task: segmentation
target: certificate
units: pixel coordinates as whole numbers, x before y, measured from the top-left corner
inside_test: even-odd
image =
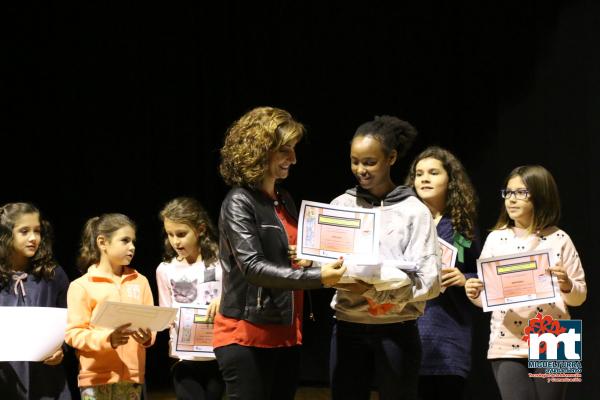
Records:
[[[61,347],[64,341],[65,330],[67,322],[67,310],[63,308],[41,307],[0,307],[0,319],[3,323],[0,332],[0,361],[43,361]]]
[[[440,245],[441,251],[441,265],[442,269],[455,268],[456,258],[457,260],[458,249],[443,239],[438,237],[438,241]],[[447,288],[442,286],[439,290],[443,293]],[[440,276],[440,284],[441,282],[441,274]]]
[[[438,242],[439,242],[442,254],[441,260],[442,268],[454,268],[457,259],[458,249],[451,244],[441,238],[438,238]]]
[[[179,325],[177,333],[175,348],[175,352],[182,358],[187,355],[195,357],[199,357],[215,358],[212,345],[214,324],[208,321],[206,316],[207,312],[207,308],[180,307],[179,312]]]
[[[91,323],[95,325],[114,329],[127,323],[132,323],[129,329],[134,330],[141,328],[153,331],[161,331],[169,326],[176,316],[177,308],[162,307],[147,305],[116,302],[107,301],[100,304],[98,311],[92,319]]]
[[[484,290],[481,294],[484,311],[503,310],[515,307],[555,302],[561,298],[558,287],[550,273],[546,270],[550,267],[550,255],[548,250],[542,250],[477,260],[478,275],[484,286]]]
[[[346,259],[362,265],[374,264],[378,263],[379,255],[379,245],[380,213],[378,209],[370,209],[335,206],[329,204],[307,201],[302,201],[298,225],[297,254],[298,258],[322,262],[331,262],[342,256]]]

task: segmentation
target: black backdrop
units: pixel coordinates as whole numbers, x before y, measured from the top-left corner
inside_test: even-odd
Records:
[[[2,43],[0,158],[3,167],[0,201],[34,201],[56,228],[56,256],[72,277],[80,228],[88,217],[111,210],[126,213],[138,222],[138,250],[133,264],[152,280],[161,255],[161,234],[157,213],[164,202],[177,195],[198,196],[215,219],[226,188],[217,174],[218,152],[226,127],[244,112],[260,104],[284,107],[307,126],[309,134],[299,148],[298,161],[286,185],[297,200],[328,201],[354,183],[347,163],[348,142],[356,126],[378,114],[392,114],[411,121],[422,133],[412,151],[395,169],[397,182],[402,181],[410,158],[427,145],[436,144],[449,148],[463,160],[480,194],[480,225],[483,231],[492,225],[501,204],[497,192],[505,175],[516,165],[539,162],[549,168],[557,179],[563,202],[562,227],[571,235],[583,259],[590,291],[587,302],[572,313],[584,321],[584,382],[570,386],[569,399],[592,398],[599,385],[592,365],[600,360],[594,338],[599,332],[596,258],[598,243],[594,229],[600,222],[592,207],[600,201],[595,173],[600,166],[596,153],[600,123],[600,6],[592,1],[453,2],[303,2],[221,2],[217,4],[191,4],[118,2],[3,6],[2,25],[11,27]],[[326,383],[330,291],[314,292],[318,322],[307,323],[302,381],[316,384]],[[489,316],[478,313],[470,393],[475,398],[498,396],[485,355]],[[151,387],[167,385],[165,335],[149,353],[148,380]]]

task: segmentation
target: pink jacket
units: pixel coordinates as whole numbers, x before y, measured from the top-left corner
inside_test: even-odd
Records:
[[[71,283],[69,287],[67,297],[68,319],[65,338],[66,342],[77,350],[77,355],[80,362],[80,370],[77,383],[82,387],[114,383],[124,381],[139,383],[144,382],[145,362],[145,347],[139,344],[131,338],[128,343],[113,349],[109,339],[112,329],[95,326],[90,322],[97,311],[97,306],[105,301],[114,301],[128,303],[153,305],[153,297],[147,278],[140,274],[132,268],[126,267],[119,281],[115,281],[110,277],[104,274],[95,266],[91,266],[86,274]],[[153,345],[155,338],[155,332],[149,345]]]
[[[551,250],[551,259],[553,265],[557,260],[562,259],[573,286],[569,293],[561,293],[561,299],[557,303],[545,304],[534,306],[515,307],[506,311],[493,311],[491,318],[488,359],[507,358],[528,358],[528,345],[522,338],[524,329],[528,324],[529,319],[535,318],[537,312],[551,316],[555,319],[570,319],[569,306],[579,306],[585,301],[587,290],[584,271],[576,249],[569,236],[563,231],[554,226],[544,230],[540,235],[523,233],[517,234],[515,229],[505,229],[492,231],[488,236],[481,254],[480,258],[495,257],[523,252],[547,249]],[[478,298],[471,301],[476,305],[481,307],[481,297],[486,294],[482,292]]]

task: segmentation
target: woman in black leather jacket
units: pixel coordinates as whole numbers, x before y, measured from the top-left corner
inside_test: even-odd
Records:
[[[340,261],[317,268],[304,268],[308,262],[294,260],[297,229],[297,211],[290,195],[275,183],[287,177],[291,166],[296,163],[295,146],[303,135],[304,127],[283,110],[267,106],[250,110],[229,128],[221,153],[222,159],[220,171],[226,183],[232,187],[222,204],[219,221],[220,241],[220,258],[223,271],[223,290],[220,308],[215,320],[214,346],[216,356],[226,384],[228,398],[261,400],[294,398],[299,365],[299,346],[302,340],[301,331],[303,296],[302,289],[313,289],[336,284],[345,270]]]

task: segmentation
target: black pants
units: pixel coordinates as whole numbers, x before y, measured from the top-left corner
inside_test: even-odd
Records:
[[[234,344],[214,349],[226,387],[227,399],[262,400],[293,400],[296,392],[299,369],[300,346],[277,348],[264,348],[250,347]]]
[[[421,375],[419,378],[419,389],[418,396],[420,400],[462,400],[464,397],[466,379],[461,376],[455,375]]]
[[[421,343],[415,320],[404,323],[384,324],[361,324],[337,321],[333,329],[330,358],[330,371],[332,395],[332,400],[369,400],[373,378],[379,394],[379,400],[417,399],[418,376],[421,357]]]
[[[221,400],[224,389],[224,383],[222,378],[216,361],[193,361],[181,360],[172,366],[172,378],[177,400]]]
[[[542,373],[544,369],[529,370],[527,366],[527,359],[493,359],[491,362],[492,369],[501,394],[502,399],[507,400],[565,400],[567,384],[564,382],[548,382],[542,378],[529,378],[528,373]]]

